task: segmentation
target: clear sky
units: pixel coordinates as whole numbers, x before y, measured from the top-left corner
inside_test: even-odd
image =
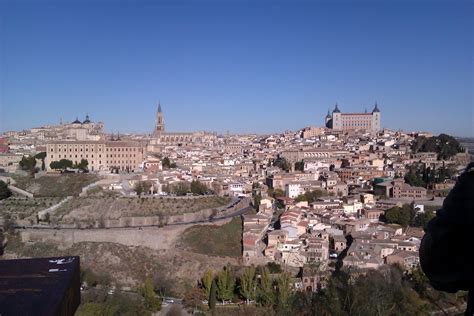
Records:
[[[114,1],[110,0],[86,1],[16,1],[0,0],[0,131],[15,130],[73,120],[88,113],[94,121],[103,120],[108,132],[152,132],[157,104],[161,99],[167,131],[205,130],[223,132],[274,132],[322,125],[325,114],[337,101],[342,111],[371,111],[376,100],[382,112],[382,126],[394,129],[446,132],[457,136],[474,136],[473,60],[474,52],[474,2],[469,0],[291,1]]]

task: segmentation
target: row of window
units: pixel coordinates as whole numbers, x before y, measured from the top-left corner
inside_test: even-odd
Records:
[[[132,154],[129,155],[130,154],[123,154],[120,156],[120,154],[112,154],[108,155],[107,153],[106,157],[130,157],[136,157],[136,154],[133,154],[134,155],[132,156]]]
[[[68,158],[66,154],[63,157],[60,153],[58,156],[59,159],[64,158]],[[84,158],[84,155],[80,154],[79,157],[80,158]],[[73,158],[73,155],[71,154],[70,153],[69,158]],[[78,158],[78,155],[76,154],[75,153],[74,158]],[[89,158],[89,155],[87,154],[86,153],[85,158]],[[51,159],[54,159],[54,155],[50,155]],[[94,158],[94,156],[92,153],[91,158]],[[101,158],[101,156],[99,153],[99,158]]]
[[[106,151],[127,151],[125,152],[131,151],[129,152],[134,151],[139,151],[139,148],[135,147],[129,148],[128,147],[124,148],[108,148],[107,146]]]
[[[112,160],[110,161],[106,161],[107,164],[132,164],[136,164],[136,161],[135,160],[131,161],[133,160],[120,160],[114,161],[116,160],[112,161]]]
[[[112,151],[117,152],[115,151],[134,152],[139,151],[139,148],[135,147],[131,147],[133,148],[106,148],[106,151]],[[57,151],[60,152],[62,151],[67,152],[67,147],[61,148],[59,144],[59,147]],[[78,151],[78,149],[77,145],[75,145],[74,150],[76,152]],[[72,152],[73,150],[73,149],[70,145],[69,148],[69,152]],[[83,146],[79,147],[79,151],[82,152],[83,150]],[[50,150],[52,152],[54,152],[54,148],[52,146]],[[85,149],[86,152],[90,150],[89,149],[87,146]],[[103,150],[99,147],[98,151],[102,151]],[[91,148],[91,152],[92,151],[95,149]]]
[[[107,158],[118,157],[128,158],[129,157],[136,157],[136,154],[122,154],[120,157],[120,154],[107,155],[109,154],[106,155]],[[63,157],[60,153],[58,156],[58,158],[67,158],[67,157],[66,153]],[[80,154],[80,158],[84,158],[84,155]],[[87,154],[86,153],[85,158],[89,158],[89,155]],[[71,155],[70,153],[69,158],[73,158],[73,157],[72,153]],[[76,158],[78,158],[78,155],[76,154],[73,156]],[[51,155],[51,159],[54,159],[54,155]],[[94,156],[92,153],[91,158],[94,158]],[[98,157],[101,158],[101,154],[99,154]]]

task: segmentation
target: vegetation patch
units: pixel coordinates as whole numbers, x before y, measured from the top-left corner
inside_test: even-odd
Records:
[[[4,216],[8,214],[12,219],[16,221],[25,219],[30,220],[30,224],[36,223],[36,214],[40,211],[48,208],[58,203],[62,199],[55,197],[43,197],[31,199],[22,197],[12,197],[0,201],[0,216]]]
[[[429,138],[422,136],[416,138],[411,147],[411,148],[415,153],[420,152],[436,152],[438,160],[444,160],[449,159],[458,153],[464,152],[464,149],[458,141],[453,137],[449,135],[445,134],[440,134],[439,136],[429,137]]]
[[[242,240],[242,219],[239,217],[235,217],[228,223],[221,226],[205,225],[198,225],[188,228],[183,234],[182,241],[182,245],[191,251],[211,256],[218,256],[241,257]]]
[[[65,174],[50,176],[43,176],[39,178],[23,177],[15,176],[14,179],[16,182],[15,186],[32,193],[36,196],[45,197],[63,197],[77,195],[82,192],[82,188],[94,182],[98,181],[100,177],[94,174],[83,173],[81,174]]]
[[[101,218],[106,219],[119,219],[120,217],[143,216],[165,216],[178,215],[197,212],[202,210],[216,208],[227,204],[231,201],[229,197],[208,196],[189,198],[164,198],[160,197],[144,198],[134,198],[105,195],[101,196],[75,197],[62,205],[54,212],[53,216],[59,221],[63,223],[72,223],[75,221],[97,220],[99,213]]]

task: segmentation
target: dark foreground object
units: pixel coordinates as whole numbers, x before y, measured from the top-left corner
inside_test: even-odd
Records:
[[[80,259],[77,257],[61,257],[28,259],[8,260],[0,260],[0,316],[21,315],[39,315],[43,316],[56,315],[74,315],[80,303]]]
[[[474,315],[474,255],[473,251],[474,239],[474,163],[470,163],[466,169],[459,177],[455,185],[446,198],[442,207],[428,224],[420,248],[420,264],[435,289],[453,293],[460,290],[469,291],[468,306],[465,315]]]

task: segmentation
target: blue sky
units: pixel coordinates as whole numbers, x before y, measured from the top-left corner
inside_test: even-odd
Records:
[[[16,130],[84,117],[88,112],[93,120],[103,120],[109,132],[152,132],[157,103],[160,99],[165,115],[166,129],[172,131],[199,130],[266,133],[321,125],[328,109],[338,102],[342,111],[371,110],[376,100],[382,112],[382,125],[392,129],[425,130],[463,136],[474,136],[473,60],[474,6],[472,1],[387,0],[383,1],[197,1],[16,1],[0,0],[0,130]]]

